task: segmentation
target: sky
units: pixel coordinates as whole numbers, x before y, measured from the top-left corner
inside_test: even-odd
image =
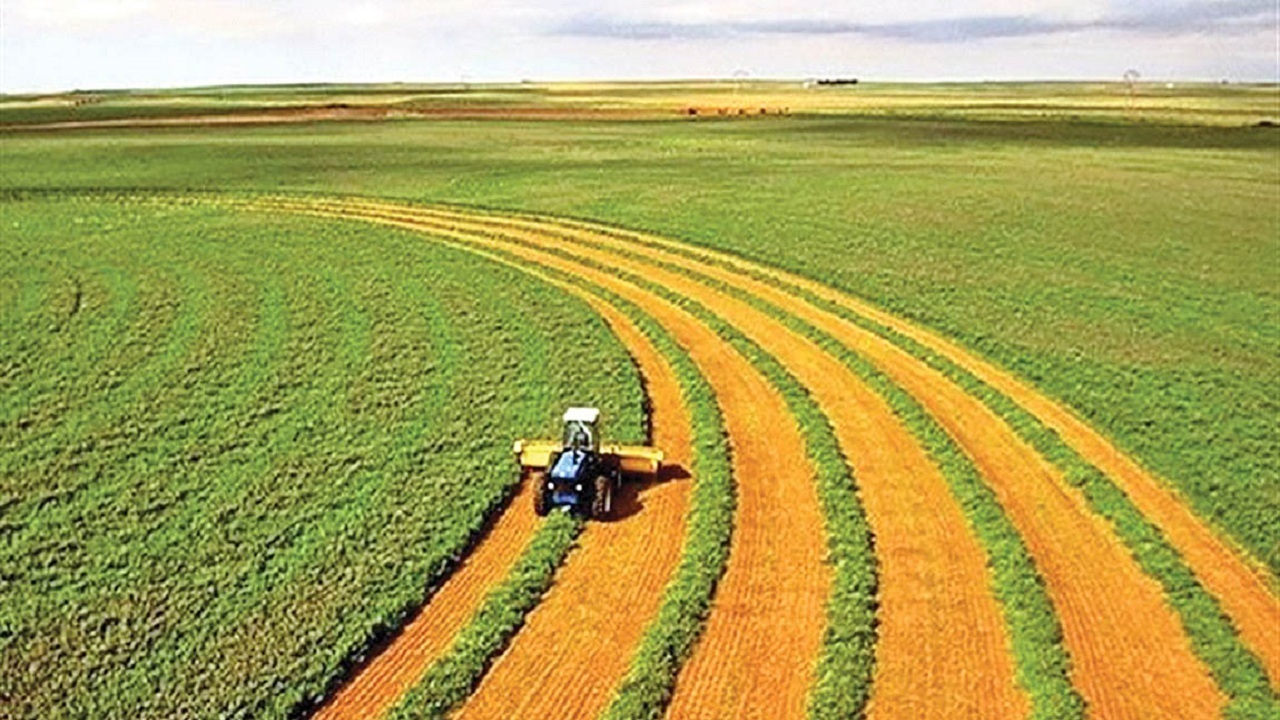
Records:
[[[1130,69],[1151,80],[1280,81],[1280,0],[924,0],[848,3],[819,0],[652,0],[642,3],[611,0],[0,0],[0,93],[88,89],[172,87],[240,83],[315,82],[427,82],[615,79],[856,77],[863,80],[908,81],[1119,79]]]

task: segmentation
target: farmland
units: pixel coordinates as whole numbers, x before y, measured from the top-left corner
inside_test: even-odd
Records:
[[[336,716],[368,672],[380,708],[401,716],[540,716],[571,705],[586,717],[690,716],[710,708],[731,716],[1081,716],[1268,715],[1276,710],[1280,465],[1277,448],[1280,135],[1255,123],[1277,109],[1275,88],[1151,90],[1138,111],[1106,86],[889,87],[833,100],[757,82],[746,88],[686,86],[453,89],[411,103],[628,110],[635,118],[441,120],[4,132],[0,464],[4,567],[0,691],[22,715],[302,714],[323,698]],[[510,438],[553,431],[557,411],[573,401],[601,405],[615,437],[664,443],[683,475],[637,491],[638,512],[610,524],[533,523],[507,456]],[[291,104],[396,104],[387,88],[297,88],[189,93],[205,113]],[[676,120],[671,109],[733,103],[792,107],[793,117]],[[65,121],[71,112],[12,97],[0,103],[0,123]],[[160,100],[123,96],[105,119]]]
[[[555,296],[539,299],[501,267],[492,273],[468,257],[394,233],[353,233],[349,227],[194,210],[143,213],[110,205],[44,202],[6,204],[6,252],[40,273],[22,278],[21,290],[35,305],[5,332],[31,344],[5,343],[5,611],[4,696],[24,699],[18,711],[47,716],[57,706],[72,714],[206,714],[220,707],[254,715],[283,713],[323,685],[375,629],[395,626],[512,487],[506,449],[513,433],[554,430],[555,409],[573,401],[604,404],[622,437],[640,437],[639,386],[623,351],[587,307]],[[115,345],[99,340],[105,326],[122,338]],[[409,261],[432,270],[404,277]],[[217,678],[193,669],[219,667]]]

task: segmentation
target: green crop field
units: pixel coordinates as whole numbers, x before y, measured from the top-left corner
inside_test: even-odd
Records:
[[[600,404],[614,436],[643,439],[642,386],[624,350],[585,303],[513,269],[394,230],[337,220],[252,214],[221,206],[136,202],[150,194],[328,193],[534,212],[616,224],[730,252],[818,279],[956,339],[1065,403],[1178,490],[1217,531],[1280,574],[1280,132],[1257,121],[1280,116],[1280,92],[1274,86],[1149,88],[1135,111],[1120,88],[1105,86],[888,86],[831,101],[755,82],[748,88],[695,86],[218,88],[164,94],[105,94],[79,109],[38,98],[0,98],[0,124],[343,103],[432,107],[454,104],[670,110],[671,119],[405,120],[238,127],[0,131],[0,696],[17,716],[281,716],[322,694],[365,648],[396,627],[455,561],[516,480],[509,456],[511,438],[554,430],[557,412],[572,401]],[[764,103],[794,108],[792,117],[675,120],[679,107]]]
[[[519,272],[397,232],[355,225],[211,210],[145,207],[45,198],[4,204],[1,458],[4,580],[0,619],[0,694],[17,716],[279,716],[323,689],[355,652],[395,626],[459,554],[515,480],[508,455],[513,436],[554,431],[559,409],[572,402],[601,404],[622,439],[641,439],[641,403],[635,370],[604,324],[580,302],[530,286]]]

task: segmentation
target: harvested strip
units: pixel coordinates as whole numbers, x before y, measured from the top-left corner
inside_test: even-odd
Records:
[[[579,250],[580,254],[638,273],[710,308],[772,354],[805,385],[830,418],[839,443],[856,468],[880,554],[881,608],[873,698],[868,713],[873,717],[1025,716],[1028,703],[1015,686],[1008,638],[991,591],[984,555],[939,472],[882,398],[827,353],[763,313],[680,276],[627,260]],[[679,690],[671,707],[675,717],[697,716]],[[697,677],[700,654],[696,653],[685,674]],[[952,602],[937,602],[950,595]]]
[[[675,275],[644,266],[639,272],[708,305],[776,355],[808,386],[832,419],[843,448],[853,461],[864,484],[863,497],[876,530],[881,559],[882,614],[873,713],[889,716],[931,714],[938,716],[1026,714],[1027,703],[1014,684],[1008,640],[997,605],[991,595],[984,556],[940,474],[885,403],[848,370],[816,346],[756,310]],[[728,717],[748,715],[745,708],[705,699],[688,678],[721,685],[722,665],[737,660],[731,655],[708,655],[708,648],[718,648],[714,633],[751,632],[748,621],[713,613],[705,638],[678,685],[671,713],[679,718],[715,707]],[[542,243],[533,233],[512,233],[524,241]],[[604,261],[626,267],[628,262],[611,256]],[[958,600],[951,602],[935,602],[943,593]],[[768,717],[771,709],[761,706],[759,716]],[[731,556],[730,574],[739,560]],[[743,510],[742,526],[751,523]],[[972,672],[975,664],[985,672]]]
[[[723,411],[733,453],[734,474],[738,484],[740,513],[730,557],[699,652],[708,647],[730,663],[699,684],[702,707],[723,709],[729,716],[796,717],[803,715],[806,692],[823,628],[823,606],[829,583],[823,557],[822,523],[800,434],[781,397],[750,364],[713,333],[679,308],[600,272],[518,246],[508,246],[507,252],[579,275],[642,306],[684,346],[715,389]],[[572,700],[561,696],[557,714],[573,706]],[[783,607],[774,602],[780,596],[792,601]],[[443,232],[445,236],[467,238],[463,235]]]
[[[736,283],[751,274],[769,278],[785,287],[797,288],[879,324],[930,349],[1008,397],[1056,433],[1087,462],[1105,473],[1166,537],[1198,579],[1217,600],[1245,642],[1263,663],[1273,688],[1280,690],[1280,599],[1272,592],[1276,580],[1258,563],[1217,535],[1166,482],[1159,480],[1061,404],[1040,393],[1016,377],[949,340],[813,280],[714,251],[698,248],[664,238],[595,227],[585,223],[567,222],[563,225],[633,239],[645,244],[663,246],[745,271],[734,275]]]
[[[582,296],[603,316],[634,358],[645,383],[651,409],[653,442],[668,454],[664,475],[657,483],[626,483],[616,504],[614,521],[588,524],[571,562],[562,568],[551,591],[531,614],[505,654],[499,658],[466,705],[457,713],[459,718],[530,717],[595,718],[607,705],[647,624],[657,612],[663,589],[680,558],[690,483],[686,480],[692,457],[692,430],[679,385],[670,366],[634,324],[612,306],[590,295]]]
[[[556,572],[565,562],[585,524],[582,518],[568,513],[555,513],[544,521],[517,563],[503,582],[488,595],[480,609],[455,639],[449,652],[429,669],[420,682],[412,688],[387,716],[387,720],[441,720],[468,698],[491,664],[522,626],[528,614],[542,599],[554,581]]]
[[[1225,701],[1202,662],[1193,654],[1180,624],[1155,580],[1145,575],[1104,520],[1093,513],[1086,499],[986,406],[932,368],[882,338],[763,283],[647,247],[637,252],[697,270],[725,282],[733,282],[826,331],[875,363],[922,403],[969,453],[994,490],[1040,564],[1063,623],[1067,644],[1076,662],[1074,676],[1085,700],[1108,717],[1205,716],[1219,713]],[[696,284],[684,277],[614,257],[615,264],[642,273],[685,295],[696,298]],[[759,329],[761,340],[777,336],[759,323],[729,318],[734,325]],[[618,240],[593,238],[587,240],[617,246]],[[873,715],[883,692],[879,687],[872,703]],[[597,251],[579,250],[581,254],[596,257]]]
[[[536,530],[538,518],[528,511],[530,490],[523,485],[512,500],[513,506],[504,511],[471,553],[426,604],[385,649],[370,660],[316,713],[315,718],[326,720],[372,718],[385,714],[399,699],[451,645],[453,639],[479,607],[490,590],[505,577]]]
[[[504,249],[507,253],[588,279],[641,306],[685,347],[718,394],[731,444],[739,497],[739,521],[735,530],[729,567],[721,582],[708,627],[690,665],[703,656],[702,671],[682,675],[676,695],[689,697],[689,710],[720,712],[729,717],[801,717],[824,624],[824,603],[830,587],[829,569],[822,564],[825,553],[821,514],[798,427],[777,391],[742,357],[705,326],[673,304],[597,270],[531,249],[428,224],[409,216],[386,215],[349,208],[338,212],[332,205],[327,212],[360,217],[390,225],[430,231],[435,235]],[[573,705],[562,697],[558,713]],[[683,716],[683,710],[672,708],[672,716]]]
[[[462,710],[463,716],[473,712],[482,717],[521,715],[563,717],[570,706],[579,717],[594,716],[606,706],[649,619],[656,613],[662,590],[679,560],[689,483],[672,482],[691,461],[693,432],[682,404],[680,389],[669,366],[633,324],[613,307],[568,285],[567,289],[581,295],[603,315],[632,354],[645,378],[652,406],[654,439],[671,454],[667,464],[676,472],[663,475],[666,481],[643,488],[627,486],[638,494],[621,496],[618,512],[628,517],[624,521],[590,525],[579,541],[579,551],[558,577],[555,589],[529,619],[515,641],[478,690],[475,699]],[[576,696],[568,702],[531,683],[522,665],[534,664],[532,671],[565,675],[564,681],[548,681],[574,690]],[[564,615],[595,615],[596,622],[567,626]],[[620,568],[626,573],[626,583],[610,577]],[[485,711],[486,702],[500,706]]]
[[[727,566],[736,506],[729,448],[722,415],[711,386],[670,335],[635,306],[609,294],[610,301],[625,307],[672,365],[681,383],[693,427],[694,458],[691,470],[695,477],[691,493],[685,539],[680,563],[665,590],[658,613],[648,627],[631,660],[629,669],[601,720],[628,720],[659,717],[665,711],[680,670],[702,633],[719,582]]]
[[[1204,666],[1192,653],[1177,617],[1164,601],[1160,586],[1143,572],[1101,517],[1095,516],[1081,493],[1073,491],[1059,472],[1044,461],[987,407],[936,371],[884,339],[763,283],[652,249],[640,249],[641,254],[655,256],[741,286],[828,332],[878,365],[921,402],[973,457],[1041,564],[1076,663],[1075,679],[1087,701],[1107,717],[1206,716],[1219,713],[1224,700]],[[614,258],[615,264],[640,272],[687,296],[697,297],[688,279]],[[873,715],[882,696],[879,687],[872,704]],[[761,337],[773,337],[776,331],[761,329]],[[594,258],[594,251],[578,251]],[[605,245],[618,243],[604,238]]]

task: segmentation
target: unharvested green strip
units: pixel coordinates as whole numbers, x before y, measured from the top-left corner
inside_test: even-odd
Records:
[[[572,514],[557,512],[547,518],[503,583],[489,594],[480,608],[460,633],[445,656],[431,667],[420,681],[406,694],[389,715],[392,720],[404,720],[424,718],[441,718],[468,697],[492,662],[523,624],[528,612],[534,608],[550,586],[555,573],[574,543],[582,528],[582,521]],[[510,512],[526,512],[527,508],[512,508]]]

